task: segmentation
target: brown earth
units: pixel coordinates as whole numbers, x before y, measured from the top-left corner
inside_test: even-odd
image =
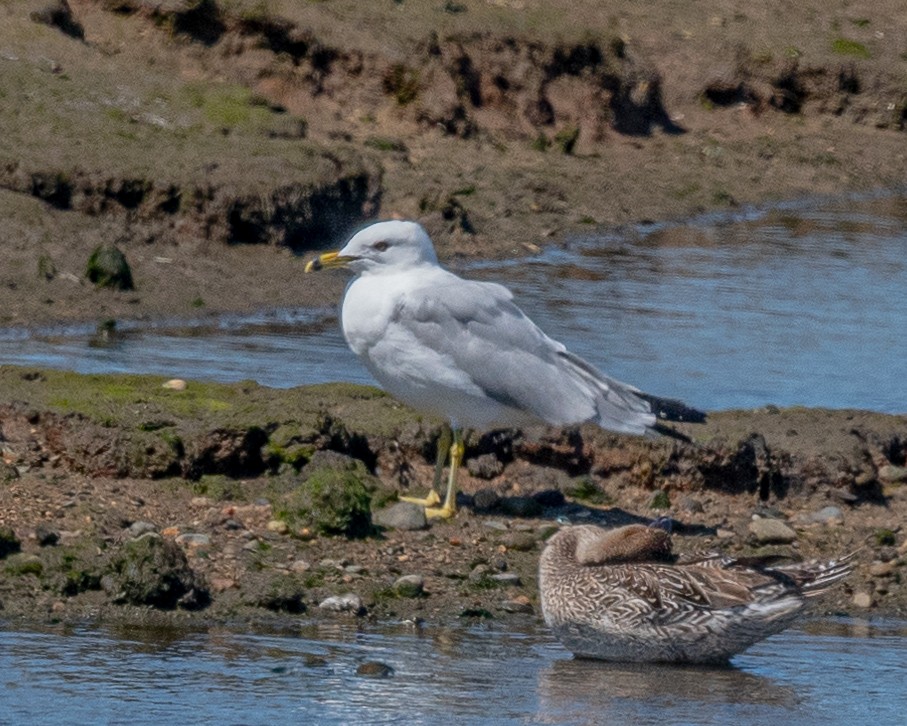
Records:
[[[0,51],[4,113],[0,115],[0,246],[0,325],[170,316],[185,317],[278,306],[323,305],[339,294],[339,279],[300,279],[301,255],[338,244],[362,220],[398,215],[422,220],[437,240],[442,258],[520,255],[598,228],[803,197],[900,187],[904,181],[907,50],[907,19],[898,0],[746,4],[727,0],[664,5],[656,15],[637,3],[570,2],[570,13],[549,2],[295,2],[231,0],[3,0],[0,4]],[[84,275],[89,254],[100,243],[117,243],[132,265],[135,291],[96,291]]]
[[[0,601],[3,617],[22,620],[276,623],[295,617],[339,617],[319,605],[329,598],[355,594],[354,613],[385,622],[399,619],[449,622],[460,617],[538,618],[536,571],[539,552],[560,518],[611,525],[671,516],[677,552],[716,547],[737,554],[809,558],[857,552],[857,570],[818,605],[820,611],[903,616],[907,611],[905,518],[907,507],[907,419],[863,412],[792,409],[714,413],[705,424],[677,424],[657,440],[613,435],[598,429],[503,431],[468,440],[458,516],[412,530],[368,526],[402,494],[422,493],[431,481],[438,424],[420,418],[373,388],[337,384],[278,391],[251,384],[220,385],[189,382],[185,390],[165,388],[160,377],[86,375],[0,367]],[[365,491],[365,520],[320,520],[310,497],[318,482],[329,482],[334,516],[341,508],[337,492]],[[766,524],[782,527],[782,534],[761,531]]]
[[[569,9],[541,0],[434,2],[183,0],[0,0],[0,326],[117,319],[184,318],[277,307],[334,305],[343,281],[337,276],[300,276],[307,253],[337,245],[363,220],[397,215],[422,220],[437,241],[441,258],[518,256],[599,229],[799,198],[901,188],[905,163],[907,18],[896,0],[746,4],[729,0],[662,4],[572,2]],[[9,552],[0,563],[0,600],[5,617],[251,620],[284,617],[346,591],[359,593],[369,614],[377,618],[538,617],[534,566],[556,516],[617,522],[669,513],[677,522],[678,549],[720,546],[733,552],[770,551],[750,530],[753,515],[786,520],[796,538],[779,549],[798,558],[860,550],[858,571],[822,604],[828,610],[903,614],[905,419],[862,412],[785,410],[714,413],[706,425],[679,427],[689,439],[633,440],[583,428],[581,432],[504,432],[471,442],[461,515],[429,529],[350,539],[280,522],[293,495],[318,467],[352,471],[368,485],[376,510],[400,491],[421,491],[428,483],[437,428],[369,389],[327,386],[278,393],[247,384],[168,391],[154,378],[88,377],[0,368],[0,523]],[[100,244],[117,244],[130,264],[135,290],[96,289],[85,276],[88,257]],[[411,598],[395,579],[408,573],[423,577],[425,595]],[[126,578],[130,557],[145,559],[151,585]],[[337,461],[313,456],[325,449],[351,458]]]

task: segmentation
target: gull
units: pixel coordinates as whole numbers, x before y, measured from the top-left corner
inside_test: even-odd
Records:
[[[855,554],[826,561],[811,561],[772,566],[766,558],[733,558],[714,551],[672,556],[670,534],[654,525],[635,524],[608,530],[590,524],[565,527],[550,538],[539,560],[539,585],[543,616],[557,638],[576,656],[613,661],[651,662],[721,663],[757,642],[788,627],[804,608],[808,599],[820,595],[852,571]]]
[[[464,452],[463,429],[488,430],[539,424],[562,426],[591,422],[611,431],[641,435],[652,430],[657,420],[651,402],[681,408],[672,418],[701,414],[672,401],[655,398],[607,376],[541,331],[514,303],[512,293],[500,284],[463,279],[440,266],[429,234],[417,222],[393,220],[374,223],[355,234],[341,250],[324,253],[306,265],[305,272],[344,267],[356,274],[347,287],[341,307],[341,326],[348,345],[384,389],[407,406],[450,422],[450,443],[439,443],[438,479],[449,446],[450,473],[443,505],[434,487],[425,499],[410,499],[426,506],[427,516],[449,518],[456,513],[456,477]]]

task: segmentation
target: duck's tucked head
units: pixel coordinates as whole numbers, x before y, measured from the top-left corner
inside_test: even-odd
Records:
[[[597,527],[587,525],[572,528],[575,534],[575,558],[580,565],[600,565],[639,562],[669,562],[673,560],[670,535],[665,530],[641,525],[630,525],[610,530],[604,530]]]
[[[339,252],[325,253],[307,265],[306,271],[315,271],[326,268],[346,267],[358,273],[370,273],[398,269],[404,269],[424,264],[437,264],[437,258],[430,238],[420,224],[414,222],[393,220],[372,224],[356,233]]]

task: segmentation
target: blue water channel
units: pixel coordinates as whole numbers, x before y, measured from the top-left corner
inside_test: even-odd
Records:
[[[712,724],[743,726],[785,723],[822,726],[902,723],[907,706],[904,677],[907,648],[907,622],[819,620],[770,638],[734,659],[730,668],[619,665],[574,659],[539,626],[515,631],[492,625],[448,628],[357,628],[355,624],[300,625],[295,633],[245,634],[216,629],[204,632],[55,629],[38,632],[0,629],[0,722],[7,724],[273,724],[277,723],[362,724]],[[375,660],[392,668],[390,677],[376,678],[356,674],[359,665]]]
[[[496,625],[425,628],[301,624],[295,632],[249,634],[222,629],[188,632],[63,628],[23,631],[0,624],[0,724],[271,724],[275,723],[678,724],[900,724],[906,711],[907,622],[837,620],[807,621],[750,649],[725,669],[619,666],[573,659],[539,624],[517,629]],[[800,203],[673,224],[642,225],[579,239],[523,260],[463,264],[456,272],[510,285],[522,306],[545,330],[609,373],[655,393],[676,396],[710,410],[777,404],[857,408],[907,413],[907,199],[888,196],[873,199]],[[255,316],[202,321],[120,324],[120,334],[106,346],[93,343],[94,326],[42,330],[0,329],[0,363],[48,366],[86,372],[145,372],[174,377],[228,381],[252,379],[275,388],[338,380],[371,382],[336,330],[336,301],[315,310],[265,311]],[[380,680],[357,675],[357,667],[366,660],[389,664],[394,675]]]
[[[886,195],[880,198],[805,202],[667,224],[642,225],[576,239],[533,257],[513,261],[464,263],[455,269],[460,274],[504,283],[513,289],[520,305],[547,332],[608,373],[655,394],[678,397],[707,410],[760,407],[766,404],[865,409],[894,413],[907,412],[907,198]],[[121,323],[114,341],[97,346],[92,325],[44,330],[0,329],[0,363],[46,366],[85,372],[134,372],[223,381],[255,380],[267,386],[284,387],[339,380],[369,383],[372,379],[347,349],[336,323],[337,300],[327,300],[317,309],[263,311],[253,316],[226,316],[216,320]]]

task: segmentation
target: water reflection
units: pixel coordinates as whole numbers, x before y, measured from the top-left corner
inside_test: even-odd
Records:
[[[784,721],[800,724],[866,724],[866,698],[871,699],[873,722],[899,723],[907,704],[902,670],[907,651],[907,622],[873,622],[842,619],[807,624],[764,641],[723,668],[621,665],[574,659],[539,625],[511,631],[501,625],[434,627],[427,628],[359,626],[349,621],[309,624],[270,633],[237,633],[223,627],[203,631],[115,628],[97,630],[57,628],[39,632],[0,630],[0,721],[12,723],[200,723],[249,724],[303,721],[322,724],[466,722],[480,724],[686,723],[752,725]],[[356,673],[364,661],[380,661],[395,669],[392,678],[365,678]]]
[[[720,712],[723,706],[757,706],[786,709],[794,709],[799,701],[795,690],[766,677],[752,674],[733,667],[716,667],[620,664],[576,659],[555,661],[539,672],[539,693],[541,710],[559,721],[582,722],[589,717],[591,722],[640,723],[656,720],[658,713],[670,708],[671,718],[666,722],[698,721],[697,714]]]

